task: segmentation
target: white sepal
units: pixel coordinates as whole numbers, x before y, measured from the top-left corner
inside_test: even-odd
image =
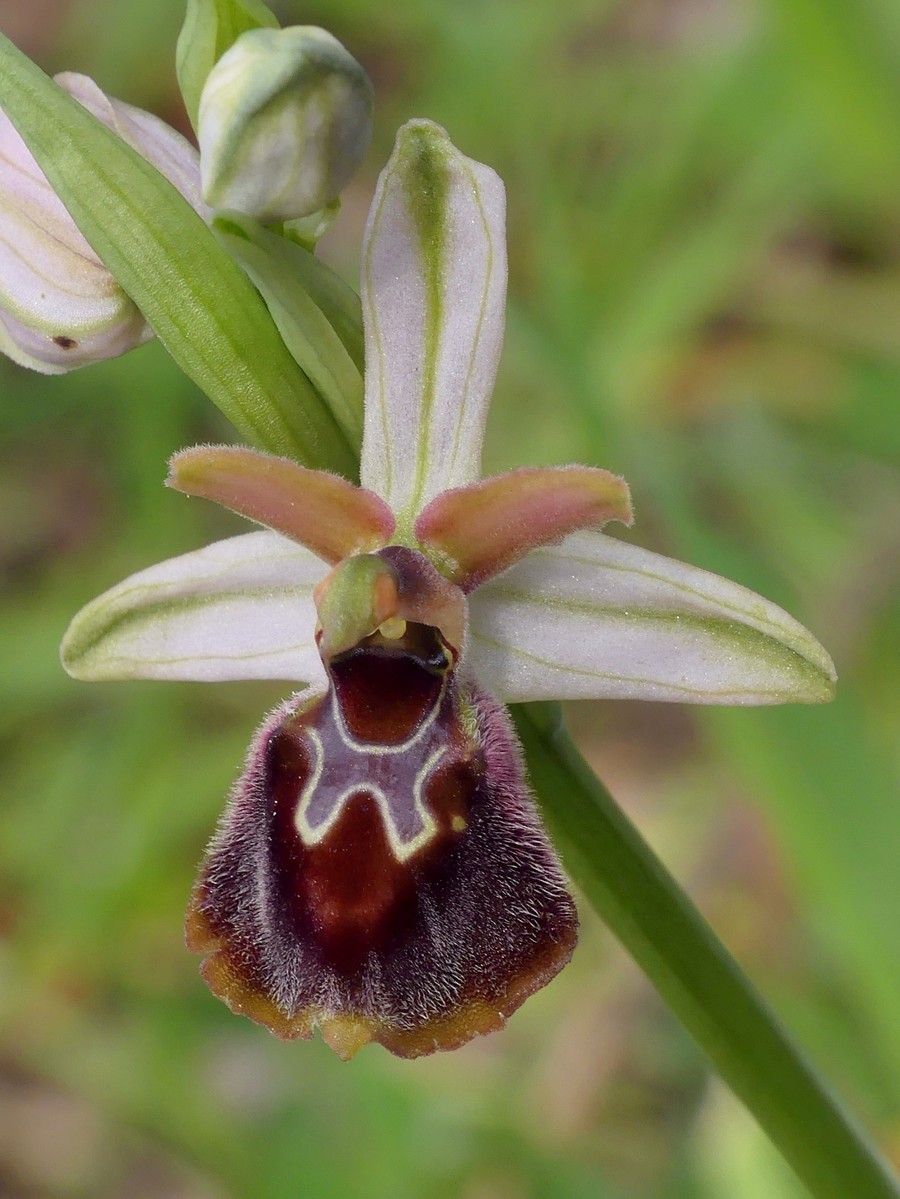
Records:
[[[73,620],[62,643],[62,663],[72,677],[91,681],[131,678],[144,678],[213,681],[244,679],[282,679],[323,686],[325,677],[314,639],[316,612],[311,593],[329,567],[303,547],[273,532],[260,531],[221,541],[137,573],[89,603]]]
[[[505,197],[502,183],[493,170],[461,155],[441,128],[427,121],[412,121],[400,129],[392,156],[381,175],[371,209],[363,249],[361,284],[366,345],[365,422],[361,474],[363,485],[386,499],[406,527],[437,493],[473,482],[479,475],[483,431],[502,344],[506,288]]]
[[[826,701],[832,697],[836,675],[830,657],[813,636],[782,609],[734,582],[599,533],[575,533],[557,547],[535,551],[511,570],[477,590],[470,598],[470,640],[468,664],[480,681],[507,702],[547,699],[616,698],[741,705]]]

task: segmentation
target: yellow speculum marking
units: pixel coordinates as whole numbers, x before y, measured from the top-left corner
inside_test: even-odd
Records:
[[[304,844],[311,846],[321,843],[340,818],[350,797],[361,792],[369,795],[378,806],[391,851],[398,862],[405,862],[429,842],[438,831],[437,823],[424,804],[423,793],[429,779],[447,751],[445,745],[424,745],[435,723],[443,699],[445,684],[431,709],[413,734],[405,741],[396,745],[362,742],[353,737],[346,725],[335,693],[331,694],[331,717],[343,748],[359,762],[359,774],[345,783],[346,771],[341,780],[344,784],[328,805],[327,815],[315,824],[310,821],[309,812],[321,786],[330,784],[326,778],[327,756],[322,737],[316,729],[309,727],[302,729],[313,757],[309,777],[301,793],[294,819],[295,827]],[[418,747],[424,751],[424,761],[414,776],[411,797],[396,793],[392,795],[372,779],[369,764],[373,757],[380,759],[409,753]],[[419,830],[405,839],[397,826],[394,809],[407,809],[411,799]],[[456,825],[461,817],[453,817],[454,831],[463,831]]]

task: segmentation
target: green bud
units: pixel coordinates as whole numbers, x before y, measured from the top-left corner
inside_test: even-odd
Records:
[[[214,65],[243,32],[260,27],[279,28],[279,21],[261,0],[187,0],[185,18],[178,40],[176,52],[176,74],[189,117],[195,130],[198,124],[198,109],[203,86]]]
[[[198,126],[203,197],[212,208],[237,210],[266,223],[292,220],[318,211],[334,200],[359,166],[370,141],[373,98],[371,84],[361,67],[333,36],[316,27],[290,27],[282,30],[258,29],[243,33],[211,70],[201,95]]]

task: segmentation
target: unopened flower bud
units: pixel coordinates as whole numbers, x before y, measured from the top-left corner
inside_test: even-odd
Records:
[[[90,247],[6,115],[0,112],[0,350],[20,364],[52,375],[122,354],[153,336],[142,315]],[[136,108],[108,98],[91,79],[68,72],[55,78],[61,87],[165,175],[198,211],[205,211],[200,197],[198,155],[186,140],[159,119]]]
[[[198,127],[204,200],[213,208],[238,210],[266,223],[292,220],[321,210],[339,194],[363,160],[371,135],[372,87],[363,69],[334,37],[319,28],[298,26],[281,29],[256,29],[243,33],[213,68],[206,81],[200,101]]]

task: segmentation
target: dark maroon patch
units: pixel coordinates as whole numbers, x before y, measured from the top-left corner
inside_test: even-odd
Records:
[[[62,335],[55,335],[52,339],[57,346],[63,349],[71,349],[77,347],[77,341],[70,337]]]
[[[371,1038],[408,1057],[457,1044],[498,1025],[531,993],[550,979],[572,954],[577,924],[574,906],[524,781],[517,743],[504,708],[435,669],[439,659],[401,645],[360,647],[333,664],[333,691],[305,709],[281,710],[261,731],[198,881],[189,916],[189,942],[201,952],[215,952],[206,977],[223,999],[284,1035],[305,1035],[315,1023],[344,1056]],[[340,719],[359,741],[396,746],[414,742],[400,753],[362,753],[339,733]],[[420,799],[429,824],[424,839],[413,813],[413,783],[424,776]],[[297,829],[297,811],[306,794],[308,825],[303,837]],[[318,770],[323,793],[308,790],[323,755],[333,768]],[[422,766],[440,754],[425,776]]]
[[[405,741],[436,704],[443,682],[442,674],[434,673],[417,657],[385,647],[371,649],[357,648],[331,662],[331,675],[346,726],[354,737],[364,742],[393,745]],[[445,657],[435,657],[435,666],[445,665]]]

